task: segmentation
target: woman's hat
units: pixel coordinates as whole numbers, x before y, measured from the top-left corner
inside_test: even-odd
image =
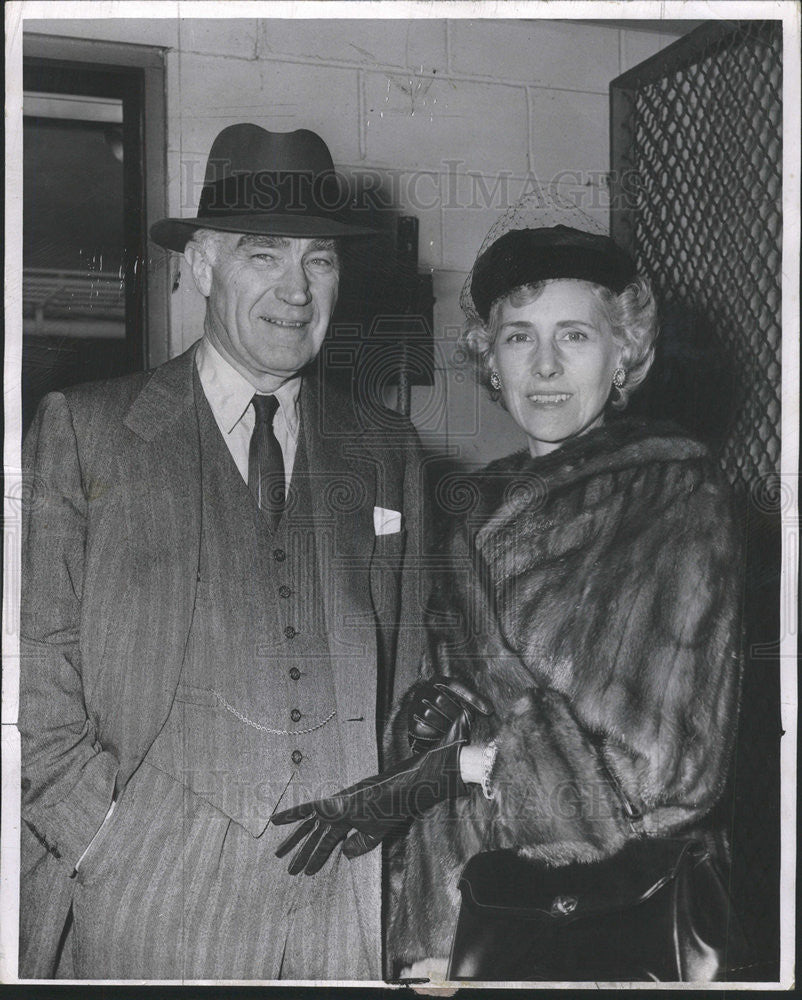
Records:
[[[558,225],[547,228],[510,230],[490,245],[478,258],[473,269],[470,287],[471,298],[479,316],[486,322],[493,302],[518,287],[549,279],[570,278],[591,281],[620,293],[636,276],[635,266],[630,256],[609,237]]]
[[[202,228],[224,231],[304,238],[314,237],[331,238],[376,235],[376,229],[355,225],[348,211],[350,195],[347,185],[337,176],[327,144],[314,132],[303,129],[287,133],[271,132],[253,124],[242,123],[229,126],[221,131],[211,147],[196,218],[166,218],[155,223],[150,230],[151,239],[163,247],[180,252],[197,229]]]

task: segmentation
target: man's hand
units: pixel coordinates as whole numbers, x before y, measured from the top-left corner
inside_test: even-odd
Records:
[[[469,740],[475,712],[488,716],[494,713],[490,702],[459,681],[442,675],[437,675],[418,686],[408,709],[408,738],[413,754],[422,753],[442,743]]]
[[[459,774],[460,742],[453,742],[405,760],[387,771],[364,780],[328,798],[290,808],[274,815],[271,820],[276,826],[299,822],[298,828],[278,846],[276,856],[282,858],[300,844],[289,866],[289,874],[314,874],[321,869],[337,845],[343,841],[343,854],[350,859],[372,850],[390,833],[403,827],[407,821],[418,817],[439,802],[468,794]]]

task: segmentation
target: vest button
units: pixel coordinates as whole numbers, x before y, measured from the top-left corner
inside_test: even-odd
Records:
[[[291,756],[292,762],[297,765],[301,763],[303,756],[299,750],[294,750]]]
[[[299,722],[303,714],[296,708],[291,711],[290,716],[293,722]]]
[[[287,639],[292,639],[298,634],[295,628],[291,626],[287,626],[284,630],[284,634]]]
[[[286,554],[283,549],[277,548],[273,550],[273,555],[274,559],[278,562],[282,562],[286,559]]]
[[[285,585],[279,586],[279,593],[282,598],[288,598],[291,596],[292,592],[291,588]]]
[[[301,676],[301,671],[296,667],[294,667],[289,670],[289,674],[290,678],[297,681]]]

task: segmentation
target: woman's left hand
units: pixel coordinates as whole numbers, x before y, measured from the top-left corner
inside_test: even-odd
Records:
[[[470,734],[475,712],[488,716],[493,714],[493,707],[490,702],[459,681],[443,675],[437,675],[416,687],[414,696],[408,708],[408,738],[413,753],[425,752],[443,742],[468,741]]]

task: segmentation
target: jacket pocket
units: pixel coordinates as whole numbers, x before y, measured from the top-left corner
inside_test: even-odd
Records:
[[[84,884],[95,869],[97,860],[103,856],[103,848],[108,839],[120,806],[118,801],[115,797],[101,824],[76,864],[76,875],[79,883]]]
[[[402,530],[386,534],[376,535],[373,552],[373,560],[390,561],[396,561],[402,556],[405,548],[406,540],[406,530]]]

